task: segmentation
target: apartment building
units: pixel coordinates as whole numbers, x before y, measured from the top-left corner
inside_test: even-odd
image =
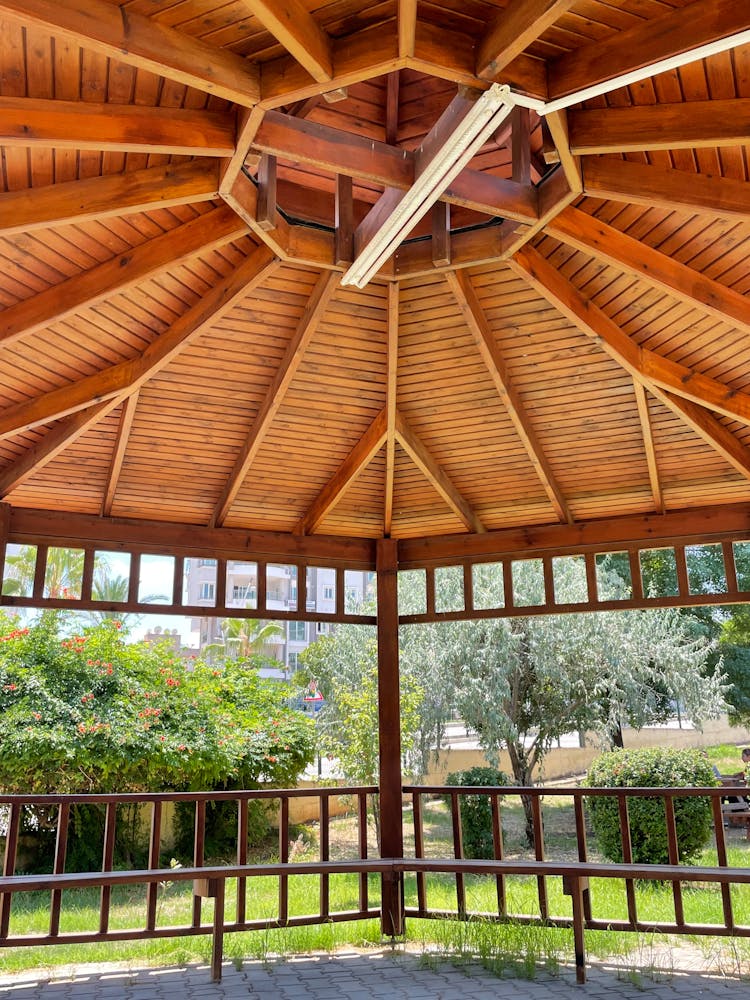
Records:
[[[226,617],[216,605],[216,585],[217,561],[210,559],[186,559],[185,566],[188,605],[206,608],[206,615],[192,619],[192,630],[198,632],[200,648],[225,641],[222,623]],[[277,638],[264,644],[263,652],[279,660],[285,667],[278,675],[291,676],[297,668],[299,655],[312,642],[334,630],[334,624],[323,617],[318,621],[279,621],[283,631]],[[230,561],[226,563],[226,609],[255,609],[258,605],[258,568],[256,562]],[[275,610],[298,611],[297,566],[267,564],[266,569],[266,607]],[[306,586],[306,611],[318,611],[323,616],[334,613],[336,603],[337,569],[311,566],[307,571]],[[344,597],[347,605],[356,606],[374,595],[374,573],[346,570],[344,578]]]

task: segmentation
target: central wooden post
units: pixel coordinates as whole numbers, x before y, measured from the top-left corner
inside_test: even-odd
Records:
[[[387,858],[403,858],[401,746],[397,579],[398,562],[397,541],[390,539],[378,540],[376,561],[377,581],[378,695],[379,699],[379,784],[381,827],[381,856]],[[381,928],[383,935],[396,936],[403,934],[403,876],[399,874],[384,874],[382,880],[382,905]]]

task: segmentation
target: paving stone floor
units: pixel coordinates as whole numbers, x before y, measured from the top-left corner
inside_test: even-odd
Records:
[[[439,958],[427,964],[416,955],[388,951],[346,952],[266,962],[247,961],[240,970],[226,962],[221,984],[211,984],[207,966],[128,969],[95,965],[70,971],[0,977],[0,996],[12,1000],[150,1000],[301,1000],[496,1000],[648,1000],[649,995],[660,1000],[723,1000],[750,996],[749,981],[696,971],[665,971],[654,976],[636,975],[601,964],[589,968],[587,984],[578,987],[573,970],[564,966],[556,977],[542,971],[533,979],[494,976],[478,965],[456,965]]]

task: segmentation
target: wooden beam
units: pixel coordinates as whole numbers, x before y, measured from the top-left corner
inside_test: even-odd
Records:
[[[446,277],[464,319],[515,429],[559,520],[572,523],[573,519],[569,506],[553,472],[521,399],[511,380],[504,358],[468,275],[464,272],[449,272]]]
[[[735,0],[697,1],[656,18],[644,19],[632,27],[612,34],[603,40],[579,47],[555,60],[548,70],[550,100],[576,93],[586,88],[668,60],[720,40],[750,29],[750,7]]]
[[[151,153],[174,155],[227,157],[235,151],[235,125],[233,116],[225,113],[173,108],[25,98],[0,97],[0,144],[12,148],[40,146],[82,150]]]
[[[55,226],[84,222],[89,220],[207,201],[218,197],[219,181],[219,160],[202,159],[180,164],[150,167],[126,173],[78,180],[0,193],[0,234],[7,235]]]
[[[476,74],[476,41],[474,37],[425,21],[418,21],[414,57],[406,61],[409,68],[462,85],[484,88],[488,86],[488,81]],[[540,58],[531,57],[522,53],[506,64],[499,75],[500,82],[510,85],[513,90],[541,100],[547,100],[546,62]]]
[[[248,295],[266,276],[275,263],[272,253],[266,246],[255,249],[238,267],[203,296],[145,349],[141,355],[98,372],[73,383],[47,392],[43,395],[0,411],[0,439],[11,437],[25,429],[47,423],[87,407],[96,402],[110,399],[138,389],[173,360],[208,328]]]
[[[750,98],[738,98],[707,101],[693,101],[682,103],[614,107],[605,109],[569,110],[568,115],[571,152],[581,155],[648,150],[669,150],[714,147],[743,146],[750,131]]]
[[[549,222],[546,228],[547,234],[614,266],[623,269],[674,296],[680,301],[723,322],[736,326],[746,334],[750,334],[750,301],[747,297],[614,228],[579,209],[570,207]]]
[[[444,470],[435,460],[421,441],[414,433],[400,412],[397,412],[395,429],[396,439],[430,483],[470,532],[480,533],[485,530],[480,518],[471,506],[458,491]]]
[[[390,538],[377,541],[377,631],[379,798],[382,817],[380,848],[384,857],[400,858],[404,855],[401,726],[401,690],[399,666],[398,543]],[[381,934],[392,938],[404,934],[403,876],[388,878],[381,876]]]
[[[235,559],[260,558],[284,563],[309,560],[312,564],[347,568],[375,569],[375,543],[372,539],[331,536],[295,536],[287,532],[253,531],[250,535],[246,529],[209,529],[195,524],[149,521],[133,518],[110,518],[62,511],[10,507],[10,540],[22,544],[43,544],[66,547],[93,546],[104,549],[120,546],[125,551]]]
[[[389,282],[387,288],[387,359],[386,382],[386,471],[384,505],[384,534],[387,538],[392,532],[395,470],[395,455],[397,400],[398,346],[399,326],[399,286],[397,282]]]
[[[750,425],[750,395],[732,390],[727,386],[638,346],[622,329],[591,301],[587,298],[537,251],[526,245],[509,263],[512,270],[524,277],[548,301],[585,334],[595,340],[607,354],[659,399],[675,396]],[[695,431],[700,424],[704,438],[710,432],[728,455],[732,449],[728,437],[730,433],[718,421],[699,418],[691,407],[681,411]],[[676,405],[671,401],[666,404],[675,412]],[[739,456],[735,455],[734,466],[738,467]]]
[[[333,58],[331,40],[300,0],[243,0],[244,5],[310,75],[319,83],[329,82],[333,76]]]
[[[683,210],[689,213],[750,222],[750,183],[732,178],[685,171],[601,156],[588,156],[581,159],[584,192],[592,197],[673,210]]]
[[[432,257],[433,262],[436,267],[447,267],[451,264],[450,241],[450,205],[444,202],[437,202],[431,208],[431,235]]]
[[[402,67],[406,61],[398,56],[398,40],[396,31],[384,30],[383,25],[378,23],[368,28],[331,40],[335,81],[336,87],[348,87],[361,81],[383,75]],[[290,55],[263,63],[261,70],[261,88],[263,103],[266,108],[278,107],[315,96],[321,92],[321,83],[312,78],[309,72]]]
[[[386,106],[385,139],[387,145],[396,145],[398,136],[400,101],[400,75],[398,70],[387,75],[386,84]]]
[[[256,218],[260,229],[265,232],[275,229],[278,223],[277,198],[277,160],[275,156],[264,154],[261,158],[258,170],[258,184]]]
[[[477,76],[490,80],[502,79],[502,70],[517,57],[522,55],[527,47],[538,38],[550,27],[573,5],[574,0],[512,0],[509,4],[492,18],[477,45],[476,68]]]
[[[94,405],[65,417],[56,427],[52,429],[36,444],[30,448],[0,472],[0,497],[4,497],[11,493],[52,460],[120,404],[120,398],[114,398]]]
[[[538,217],[527,226],[518,227],[517,235],[509,241],[509,256],[514,253],[540,232],[545,231],[552,221],[569,205],[578,197],[578,191],[569,184],[565,171],[559,168],[543,179],[537,187],[538,207]]]
[[[580,158],[572,154],[570,147],[567,111],[550,112],[545,117],[545,122],[554,143],[561,167],[571,191],[578,193],[582,192],[582,183]]]
[[[384,143],[345,133],[339,130],[272,111],[267,113],[255,136],[254,146],[260,150],[287,159],[406,191],[413,184],[415,173],[415,154]],[[445,191],[444,200],[489,215],[498,215],[526,222],[534,222],[538,219],[536,188],[473,170],[464,170]]]
[[[249,433],[237,457],[233,468],[217,502],[209,527],[222,526],[225,520],[276,414],[283,402],[284,397],[301,363],[305,352],[339,284],[339,274],[324,273],[319,278],[309,298],[304,312],[288,345],[278,369],[271,381],[256,415]]]
[[[277,213],[274,220],[275,224],[272,229],[267,228],[267,222],[262,222],[259,216],[259,210],[263,211],[262,205],[259,205],[260,190],[245,173],[238,173],[230,191],[221,193],[224,199],[257,237],[273,250],[279,259],[287,259],[290,225],[281,214]]]
[[[512,117],[511,147],[512,167],[512,180],[516,183],[523,185],[529,185],[531,181],[531,153],[530,112],[528,108],[518,106],[513,109]]]
[[[53,35],[116,60],[240,105],[253,105],[260,99],[259,71],[257,65],[226,49],[220,48],[161,24],[156,20],[102,0],[0,0],[0,15],[12,18],[25,26],[30,25],[49,31]]]
[[[201,253],[207,253],[247,234],[247,226],[228,206],[222,206],[138,246],[121,253],[116,257],[39,293],[33,297],[8,307],[0,313],[0,349],[13,343],[20,338],[36,332],[124,290],[170,266],[176,266]]]
[[[417,0],[397,0],[398,44],[398,51],[399,57],[407,59],[413,57],[415,52],[416,29],[417,25]]]
[[[346,175],[337,174],[336,179],[336,186],[334,211],[335,241],[334,264],[346,267],[354,260],[354,214],[353,185],[352,178]]]
[[[477,558],[482,560],[542,557],[546,555],[572,555],[590,552],[615,552],[627,547],[659,547],[680,544],[702,544],[750,537],[750,504],[725,504],[667,512],[663,514],[629,515],[566,524],[528,525],[491,531],[478,535],[459,533],[439,537],[405,538],[399,541],[399,568],[409,569],[438,563],[448,565]]]
[[[123,400],[117,434],[112,455],[105,493],[102,503],[102,516],[107,517],[111,515],[113,505],[121,473],[129,438],[139,399],[139,391],[135,391]]]
[[[297,534],[313,534],[325,517],[341,499],[349,487],[380,450],[386,438],[386,412],[383,408],[368,428],[330,480],[321,490],[304,516],[299,521],[294,530]]]
[[[241,110],[237,117],[237,128],[235,149],[231,157],[223,161],[221,178],[219,191],[222,197],[226,196],[232,189],[238,177],[242,173],[245,163],[250,157],[249,149],[264,116],[266,110],[257,106],[255,108]],[[257,155],[258,163],[261,157]]]
[[[660,480],[651,420],[646,391],[642,383],[635,380],[633,384],[638,412],[641,426],[645,452],[655,509],[661,513],[665,510],[664,499]]]

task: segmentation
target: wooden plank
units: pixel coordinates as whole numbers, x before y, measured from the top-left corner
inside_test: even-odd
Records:
[[[649,477],[655,508],[658,512],[663,512],[665,508],[663,494],[661,486],[655,448],[650,414],[645,389],[640,382],[634,380],[634,388],[637,407],[642,430],[644,446],[649,473]]]
[[[242,0],[243,4],[317,82],[329,82],[333,76],[333,57],[331,40],[300,0]]]
[[[451,264],[450,243],[450,205],[444,202],[436,202],[431,208],[431,228],[432,232],[431,243],[433,264],[437,267],[446,267]]]
[[[509,375],[506,364],[469,277],[464,271],[447,274],[447,280],[459,306],[463,317],[523,446],[559,519],[572,523],[573,518],[569,507],[526,411],[525,407]]]
[[[319,279],[308,300],[304,312],[288,345],[278,369],[270,383],[257,413],[251,429],[237,457],[233,468],[217,502],[209,527],[221,526],[226,518],[237,495],[292,381],[302,361],[308,345],[339,286],[339,275],[324,273]]]
[[[0,143],[10,148],[25,148],[39,145],[67,149],[124,152],[144,152],[177,155],[227,157],[233,154],[235,147],[235,125],[233,116],[223,113],[196,110],[23,98],[0,97]]]
[[[123,174],[77,180],[18,191],[9,191],[0,195],[0,234],[7,235],[60,225],[174,206],[202,202],[217,198],[219,183],[219,161],[197,160],[187,163],[151,167]]]
[[[693,101],[675,104],[637,105],[602,109],[570,110],[568,114],[571,152],[578,155],[649,150],[688,150],[705,146],[715,147],[740,146],[745,143],[750,129],[750,99],[743,98],[706,101]]]
[[[176,266],[200,252],[208,252],[248,233],[246,225],[228,206],[222,206],[190,222],[120,254],[116,257],[3,310],[0,320],[0,347],[9,345],[21,338],[45,328],[83,309],[126,289],[170,266]]]
[[[4,497],[11,493],[68,447],[120,404],[120,399],[116,397],[71,414],[38,442],[0,472],[0,497]]]
[[[684,264],[580,210],[570,207],[549,222],[546,228],[547,233],[584,252],[592,253],[597,258],[645,279],[650,285],[661,288],[688,305],[721,321],[736,326],[745,334],[750,334],[750,302],[744,295]]]
[[[480,518],[456,488],[446,473],[411,429],[401,413],[397,413],[395,433],[398,442],[434,488],[465,525],[470,532],[480,533],[485,530]]]
[[[716,417],[703,407],[688,399],[683,398],[651,385],[649,390],[665,405],[678,416],[738,472],[745,478],[750,480],[750,452],[734,435],[729,429],[718,421]]]
[[[550,27],[573,5],[574,0],[513,0],[491,19],[477,45],[476,70],[477,76],[490,80],[500,79],[504,68],[516,58],[522,55],[528,46],[538,38]]]
[[[388,145],[396,145],[398,137],[400,103],[399,99],[400,89],[400,75],[397,70],[387,75],[386,86],[386,107],[385,140]]]
[[[682,56],[709,43],[719,41],[750,29],[750,8],[736,0],[714,0],[710,3],[697,1],[656,18],[643,19],[632,27],[613,34],[604,40],[579,47],[555,60],[549,67],[549,92],[551,100],[576,93],[589,87],[653,65],[656,72],[662,71],[658,64],[676,56]]]
[[[399,308],[400,290],[397,282],[388,282],[387,317],[386,428],[386,473],[384,497],[384,536],[390,536],[392,528],[394,494],[397,394],[399,331]]]
[[[295,527],[295,533],[310,534],[314,532],[329,511],[333,509],[345,493],[347,489],[382,447],[386,439],[387,422],[385,407],[368,428],[333,476],[318,494],[306,513]]]
[[[512,117],[511,148],[512,180],[516,183],[526,186],[530,185],[531,180],[530,113],[528,108],[518,106],[513,109]]]
[[[260,98],[259,71],[257,65],[226,49],[219,48],[178,31],[153,19],[102,0],[1,0],[0,14],[14,19],[24,26],[32,24],[68,41],[113,59],[241,105],[254,105]]]
[[[583,192],[593,197],[662,208],[668,210],[683,209],[688,212],[715,218],[735,218],[745,222],[750,221],[750,183],[744,180],[673,169],[665,169],[661,166],[597,156],[582,158]]]
[[[139,399],[139,391],[135,391],[124,400],[111,460],[105,493],[102,503],[102,516],[109,516],[111,513],[132,426]]]
[[[0,438],[7,438],[24,429],[46,423],[89,406],[94,402],[101,402],[138,389],[173,360],[211,325],[243,299],[268,275],[270,269],[276,266],[270,250],[264,246],[258,248],[229,275],[215,286],[173,323],[167,331],[158,337],[137,357],[110,367],[71,384],[48,392],[39,397],[6,409],[0,413]]]

